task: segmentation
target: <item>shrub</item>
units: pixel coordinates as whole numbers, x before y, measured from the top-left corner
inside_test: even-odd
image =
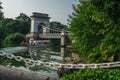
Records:
[[[120,78],[120,70],[116,68],[117,69],[80,69],[79,71],[75,72],[74,73],[69,75],[66,75],[60,79],[63,80],[119,80]]]
[[[6,47],[15,46],[19,46],[21,42],[21,41],[25,40],[24,36],[20,33],[13,33],[15,34],[11,34],[7,36],[6,37],[3,43],[4,46]]]

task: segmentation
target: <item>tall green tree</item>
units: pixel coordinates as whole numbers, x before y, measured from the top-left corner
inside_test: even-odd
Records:
[[[7,22],[6,26],[5,26],[8,34],[19,32],[19,33],[26,34],[29,32],[30,27],[30,23],[18,20],[11,20]]]
[[[20,15],[16,17],[16,20],[20,21],[22,24],[22,31],[24,31],[20,33],[27,34],[30,30],[31,20],[29,16],[23,13],[20,13]],[[23,30],[23,28],[24,28],[24,29]]]
[[[73,34],[72,37],[75,41],[74,47],[75,46],[79,52],[89,56],[88,58],[89,62],[101,62],[112,61],[119,60],[117,56],[120,54],[120,27],[119,20],[120,22],[120,17],[118,13],[120,13],[120,1],[116,0],[80,0],[79,4],[76,6],[74,6],[74,12],[69,16],[70,18],[70,30],[72,33]]]
[[[4,17],[3,16],[3,12],[2,11],[3,7],[1,6],[2,2],[0,2],[0,26],[2,26],[2,21]]]
[[[20,15],[16,17],[16,20],[19,20],[30,23],[31,21],[30,17],[23,13],[20,13]]]
[[[0,47],[3,47],[3,41],[6,35],[5,36],[5,31],[2,26],[1,28],[0,26]]]
[[[3,9],[2,5],[1,7],[2,2],[0,0],[0,9]]]
[[[4,20],[2,9],[4,8],[1,6],[2,2],[0,2],[0,47],[2,47],[2,43],[5,36],[5,31],[2,24],[3,18]]]

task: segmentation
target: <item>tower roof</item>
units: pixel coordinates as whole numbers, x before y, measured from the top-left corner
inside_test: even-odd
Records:
[[[48,14],[43,13],[33,12],[31,17],[34,18],[41,18],[46,19],[50,19],[50,16],[49,18]]]

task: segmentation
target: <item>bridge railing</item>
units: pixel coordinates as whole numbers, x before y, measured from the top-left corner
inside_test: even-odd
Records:
[[[39,37],[42,38],[61,38],[61,33],[47,33],[43,34],[39,34]]]

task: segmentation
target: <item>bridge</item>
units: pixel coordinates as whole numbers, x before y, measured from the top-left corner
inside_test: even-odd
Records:
[[[50,39],[51,38],[52,39],[61,38],[61,33],[46,33],[45,35],[43,34],[39,34],[39,37],[41,38],[48,39],[46,38]]]
[[[60,32],[59,30],[59,33],[53,33],[55,32],[49,33],[37,33],[33,35],[34,34],[29,34],[25,35],[28,37],[32,37],[42,39],[61,39],[61,36],[68,36],[69,38],[70,34],[65,32],[66,31],[62,31]],[[51,30],[51,29],[50,28],[50,30]]]
[[[9,59],[13,59],[19,62],[23,61],[26,64],[30,66],[36,66],[34,65],[48,67],[56,70],[60,68],[69,69],[85,69],[92,68],[90,69],[97,68],[113,68],[120,67],[120,61],[113,62],[99,63],[84,64],[82,63],[68,63],[52,62],[45,62],[38,60],[34,60],[29,58],[25,58],[21,56],[16,56],[13,54],[11,54],[17,51],[13,51],[10,49],[7,51],[6,52],[3,48],[3,50],[0,50],[0,56],[5,57]],[[31,38],[28,40],[32,41],[31,40],[35,41],[36,40],[57,39],[61,39],[61,45],[63,45],[64,47],[65,43],[65,37],[71,35],[68,33],[66,33],[67,31],[55,29],[50,29],[49,26],[49,20],[48,20],[49,18],[47,14],[35,13],[32,14],[34,15],[30,17],[32,18],[31,21],[32,19],[31,24],[31,30],[30,34],[25,35],[28,37],[26,38]],[[43,80],[52,80],[54,79],[49,79],[45,77],[44,77],[45,79]],[[52,31],[59,32],[57,33],[51,33],[50,30]],[[23,48],[19,48],[19,51],[23,50]],[[6,71],[2,69],[4,68],[0,69],[3,70],[2,72]],[[31,77],[34,74],[30,74]],[[39,27],[42,27],[40,30]],[[15,73],[17,72],[19,71],[15,71]],[[34,79],[30,79],[28,80],[32,80]],[[13,69],[12,72],[13,74]],[[7,70],[6,72],[8,72]],[[24,74],[26,75],[26,73]],[[26,78],[26,76],[24,77]],[[46,25],[48,26],[45,26]]]
[[[61,45],[65,45],[65,36],[69,36],[69,33],[66,34],[67,31],[55,29],[50,29],[49,24],[49,18],[47,14],[37,13],[32,13],[34,14],[30,17],[32,18],[31,21],[31,33],[26,35],[28,36],[27,37],[31,39],[29,40],[36,40],[51,39],[49,38],[56,39],[61,38]],[[78,64],[72,63],[59,63],[47,62],[43,62],[39,60],[34,60],[26,58],[24,58],[20,56],[16,56],[10,53],[8,55],[8,51],[3,51],[5,50],[1,51],[0,52],[0,56],[6,57],[10,59],[15,59],[17,61],[22,61],[32,66],[36,65],[50,67],[63,68],[74,69],[89,68],[109,68],[120,67],[120,61],[114,62],[102,63],[94,64],[96,63],[88,64],[82,64],[76,63]],[[51,33],[50,30],[52,31],[59,32],[57,33]]]
[[[31,17],[31,27],[30,34],[28,34],[26,35],[26,39],[30,39],[29,40],[30,43],[36,41],[40,40],[39,41],[43,40],[41,41],[46,40],[44,41],[49,40],[46,42],[50,42],[50,39],[61,39],[61,46],[65,46],[66,45],[66,41],[64,40],[66,40],[66,36],[70,36],[69,35],[68,31],[63,30],[56,28],[57,29],[50,28],[49,23],[50,16],[49,18],[48,14],[38,13],[34,12],[32,16]]]
[[[65,45],[65,40],[66,36],[68,36],[71,34],[66,31],[58,29],[54,29],[50,28],[49,23],[50,16],[49,18],[48,15],[49,14],[37,13],[33,13],[33,15],[31,17],[31,29],[30,34],[26,34],[28,35],[26,36],[30,38],[30,41],[40,40],[53,39],[61,39],[61,45],[65,46],[63,45]],[[114,62],[104,63],[94,64],[96,63],[88,64],[82,64],[66,63],[55,63],[47,62],[37,61],[29,59],[25,59],[20,56],[9,55],[9,57],[8,56],[5,52],[0,52],[0,55],[7,55],[5,56],[9,58],[13,58],[18,61],[24,61],[26,63],[34,65],[45,66],[49,67],[53,66],[51,67],[63,68],[74,69],[89,68],[107,68],[120,67],[120,61]],[[53,32],[50,32],[51,31]]]

